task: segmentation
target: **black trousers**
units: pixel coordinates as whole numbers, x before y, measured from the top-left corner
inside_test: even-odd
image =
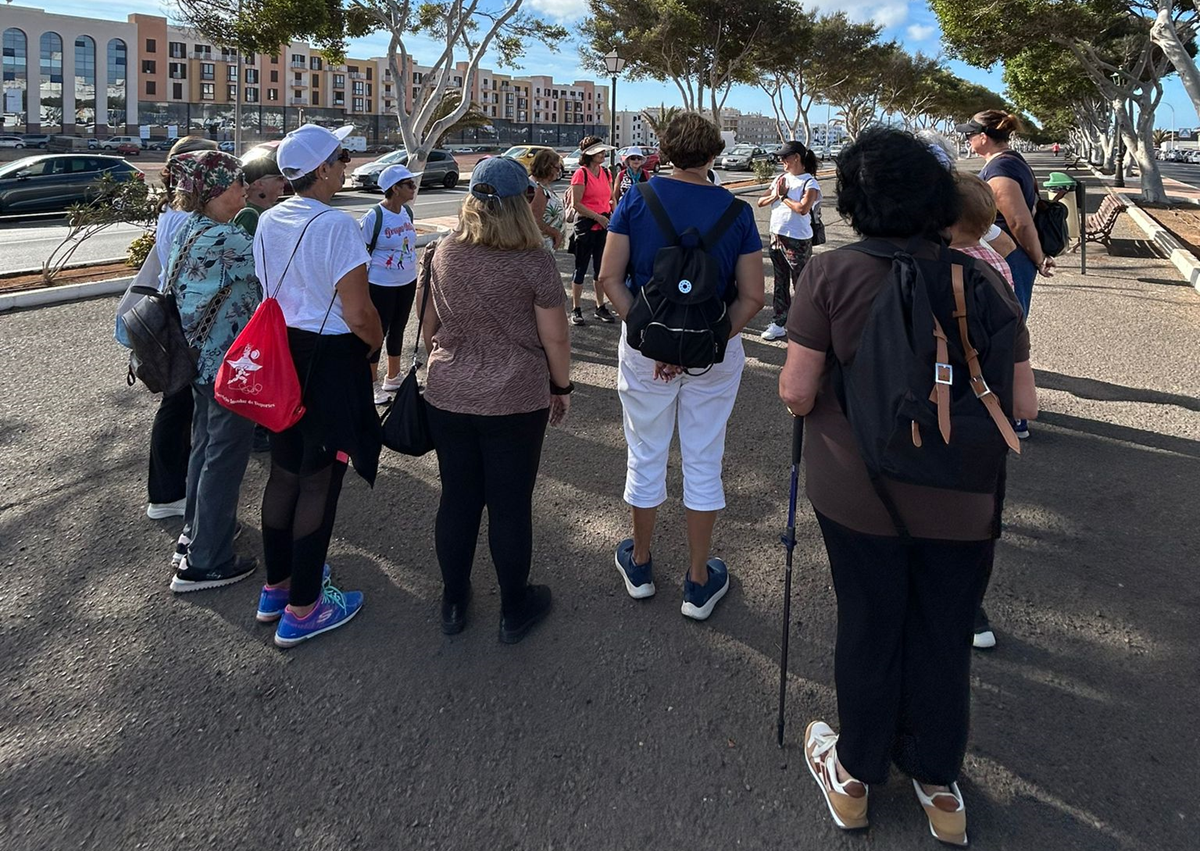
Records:
[[[602,257],[606,243],[607,229],[590,230],[582,234],[577,234],[575,241],[575,266],[573,278],[573,284],[582,285],[585,279],[589,262],[592,266],[593,280],[598,280]]]
[[[150,439],[150,451],[148,481],[148,498],[150,503],[157,504],[174,502],[186,498],[188,464],[191,451],[191,433],[194,403],[190,382],[175,394],[164,394],[154,418]]]
[[[846,770],[865,783],[885,783],[890,761],[911,777],[925,784],[946,785],[958,779],[966,748],[969,722],[971,642],[974,618],[990,575],[994,540],[968,542],[880,537],[858,533],[817,514],[829,557],[838,606],[835,670],[840,725],[837,753]]]
[[[769,254],[772,262],[774,277],[773,306],[773,322],[781,327],[786,325],[792,297],[802,272],[812,255],[812,239],[797,239],[781,235],[773,235]]]
[[[369,295],[380,317],[383,332],[386,337],[386,354],[391,357],[397,357],[402,354],[404,333],[410,316],[415,296],[416,287],[415,283],[397,287],[369,284]],[[380,355],[377,351],[372,357],[372,363],[378,363]]]
[[[520,611],[524,602],[532,556],[532,499],[548,417],[548,409],[506,416],[484,416],[449,412],[427,405],[428,417],[438,459],[442,490],[435,531],[436,550],[443,577],[445,599],[457,602],[467,597],[484,506],[488,509],[490,550],[500,587],[502,607],[506,615]]]

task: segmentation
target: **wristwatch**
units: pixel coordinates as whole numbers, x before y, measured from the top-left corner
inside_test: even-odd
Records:
[[[558,387],[551,379],[550,384],[550,391],[552,395],[563,396],[571,394],[575,388],[573,382],[569,381],[566,387]]]

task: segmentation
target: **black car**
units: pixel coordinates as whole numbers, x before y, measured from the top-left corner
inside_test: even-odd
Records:
[[[144,173],[121,158],[88,153],[84,154],[49,154],[28,157],[0,166],[0,216],[63,211],[72,204],[88,200],[92,195],[92,186],[105,172],[118,179],[144,179]]]

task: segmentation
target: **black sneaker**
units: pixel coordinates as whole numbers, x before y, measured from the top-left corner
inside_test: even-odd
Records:
[[[582,326],[586,324],[580,308],[574,308],[570,315],[570,321],[572,325],[578,326]]]
[[[450,600],[443,594],[441,613],[443,635],[453,635],[461,633],[465,627],[466,619],[466,613],[471,597],[471,590],[469,587],[466,596],[460,600]]]
[[[222,568],[204,571],[190,568],[185,557],[170,584],[171,590],[178,593],[209,589],[227,586],[248,578],[257,570],[257,559],[250,557],[235,557],[234,561]]]
[[[551,590],[545,585],[531,585],[526,588],[527,597],[521,612],[513,616],[503,616],[499,627],[499,641],[506,644],[515,644],[521,641],[535,625],[548,614],[552,607]]]
[[[615,323],[615,318],[606,305],[601,305],[593,312],[596,319],[605,323],[610,324]]]
[[[993,649],[996,645],[996,638],[994,632],[991,628],[984,608],[980,606],[976,614],[973,639],[973,647],[977,649]]]

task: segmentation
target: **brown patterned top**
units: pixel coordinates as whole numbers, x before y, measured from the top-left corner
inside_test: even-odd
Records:
[[[480,415],[505,415],[532,412],[549,406],[549,370],[536,325],[534,307],[563,308],[565,290],[551,253],[545,250],[508,251],[459,242],[448,237],[440,241],[433,256],[429,310],[435,311],[439,322],[429,360],[425,397],[428,403],[444,411]],[[422,256],[422,269],[429,261],[428,251]]]

